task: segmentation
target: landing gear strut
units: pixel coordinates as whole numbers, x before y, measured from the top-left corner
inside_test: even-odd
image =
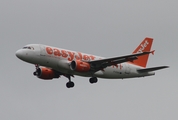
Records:
[[[69,75],[65,76],[69,79],[69,82],[66,83],[66,87],[69,88],[75,87],[73,86],[75,85],[74,82],[71,81],[71,76]]]
[[[97,83],[98,80],[97,77],[93,77],[89,79],[89,81],[91,84],[96,83]]]
[[[34,76],[36,76],[40,75],[40,71],[39,66],[38,64],[35,64],[36,71],[34,72],[33,73]]]

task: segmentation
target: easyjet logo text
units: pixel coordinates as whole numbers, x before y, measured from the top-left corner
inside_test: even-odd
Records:
[[[56,48],[46,47],[46,51],[48,55],[53,55],[57,57],[62,57],[68,59],[70,61],[74,60],[74,59],[78,60],[82,60],[87,61],[93,60],[96,58],[94,56],[90,55],[83,54],[79,52],[73,52],[65,50],[61,50]]]
[[[139,49],[137,53],[140,53],[144,51],[147,46],[148,46],[149,42],[147,40],[142,44],[141,44]]]

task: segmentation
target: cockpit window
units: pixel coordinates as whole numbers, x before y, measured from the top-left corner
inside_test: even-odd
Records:
[[[25,49],[29,49],[34,50],[34,48],[29,46],[25,46],[25,47],[22,48]]]

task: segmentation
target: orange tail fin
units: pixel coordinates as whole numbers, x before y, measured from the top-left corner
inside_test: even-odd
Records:
[[[151,48],[153,40],[152,38],[145,38],[137,48],[135,49],[133,53],[147,52],[151,50]],[[138,59],[133,61],[132,63],[142,67],[146,67],[149,56],[149,54],[146,55],[140,56],[139,55]],[[154,52],[153,50],[153,52],[152,55]]]

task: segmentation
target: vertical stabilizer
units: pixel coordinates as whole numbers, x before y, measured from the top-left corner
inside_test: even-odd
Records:
[[[151,50],[152,42],[153,42],[153,38],[148,38],[148,37],[144,39],[139,46],[135,49],[133,53],[148,52]],[[141,56],[138,56],[138,59],[133,61],[132,63],[142,67],[146,67],[149,56],[149,54]]]

